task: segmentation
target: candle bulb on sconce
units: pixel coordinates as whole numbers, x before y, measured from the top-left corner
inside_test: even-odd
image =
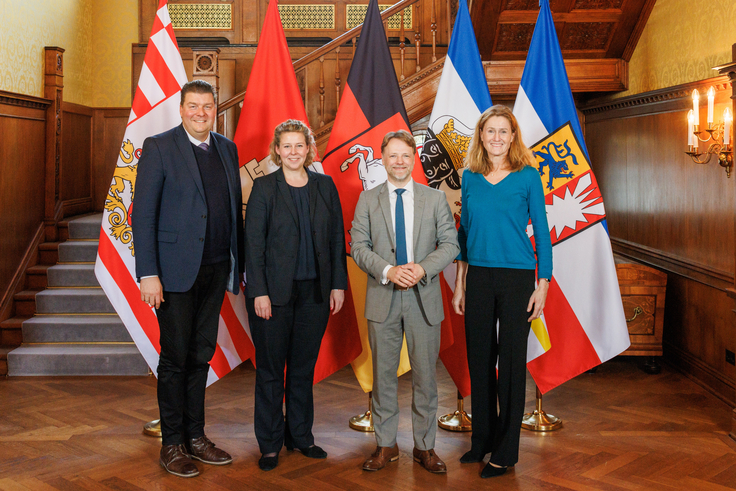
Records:
[[[727,106],[723,113],[723,122],[714,123],[713,118],[715,98],[715,90],[712,86],[707,92],[708,102],[708,128],[701,132],[699,128],[699,94],[698,90],[693,90],[692,95],[693,109],[687,113],[688,125],[688,151],[686,152],[696,164],[707,164],[714,154],[718,160],[719,165],[725,169],[728,177],[730,177],[730,171],[733,165],[733,153],[731,143],[731,131],[733,118],[730,110]],[[707,143],[711,142],[703,152],[698,151],[699,142]],[[701,137],[701,134],[707,134],[706,138]]]
[[[693,107],[693,123],[695,127],[699,126],[699,93],[697,89],[694,89],[692,93]],[[697,129],[694,130],[697,131]]]
[[[707,92],[708,103],[707,122],[709,127],[711,127],[713,120],[714,107],[715,89],[711,86]]]

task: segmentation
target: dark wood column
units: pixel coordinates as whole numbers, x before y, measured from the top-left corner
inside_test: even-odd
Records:
[[[204,80],[213,86],[215,90],[215,100],[216,106],[219,102],[219,58],[220,50],[217,48],[204,50],[193,48],[193,79]],[[223,127],[224,115],[220,115],[216,120],[212,130],[224,134]]]
[[[61,135],[62,127],[62,120],[61,115],[63,96],[63,54],[65,50],[59,47],[45,47],[45,66],[44,97],[52,101],[46,112],[46,154],[45,177],[45,201],[44,224],[46,241],[56,241],[58,237],[57,223],[62,217],[62,210],[60,198],[61,147],[62,143]]]

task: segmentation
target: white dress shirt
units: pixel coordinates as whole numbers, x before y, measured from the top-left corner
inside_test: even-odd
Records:
[[[204,141],[200,141],[187,132],[185,128],[185,132],[190,142],[196,146],[198,146],[202,143],[206,143],[209,148],[210,142],[211,132],[208,132],[207,137]]]
[[[402,195],[402,199],[404,210],[404,216],[407,256],[407,262],[414,262],[413,251],[414,198],[414,182],[411,178],[404,187],[405,191]],[[396,226],[395,221],[397,194],[396,192],[397,186],[393,185],[390,181],[386,181],[389,198],[394,239],[396,236]],[[381,284],[388,284],[387,274],[392,266],[389,263],[384,269],[382,273]],[[396,238],[393,243],[396,244]]]

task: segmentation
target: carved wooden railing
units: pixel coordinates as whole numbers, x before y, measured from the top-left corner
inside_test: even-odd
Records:
[[[403,82],[407,77],[406,70],[407,50],[411,51],[408,56],[415,59],[415,69],[408,75],[414,75],[422,71],[420,55],[424,55],[426,60],[429,56],[429,45],[423,47],[421,38],[422,20],[420,9],[430,8],[431,56],[431,65],[437,61],[437,3],[444,0],[402,0],[380,13],[388,37],[388,19],[396,14],[400,15],[399,41],[399,67],[397,75],[398,80]],[[340,65],[342,50],[347,46],[352,45],[350,60],[354,57],[358,39],[364,24],[360,24],[303,57],[292,63],[297,76],[305,79],[305,86],[309,86],[308,79],[308,70],[314,62],[319,62],[319,98],[318,121],[313,125],[318,137],[321,129],[327,129],[335,115],[326,111],[326,101],[329,96],[325,73],[325,60],[328,56],[334,56],[334,90],[335,112],[339,104],[343,81]],[[245,94],[245,90],[218,105],[218,120],[225,120],[222,115],[242,103]],[[404,18],[407,7],[414,9],[413,18],[415,18],[413,46],[407,48]],[[221,131],[230,137],[228,129],[222,127]],[[305,100],[305,105],[310,103]]]

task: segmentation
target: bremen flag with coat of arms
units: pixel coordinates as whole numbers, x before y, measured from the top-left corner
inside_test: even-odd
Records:
[[[296,119],[308,123],[307,117],[290,56],[279,13],[277,0],[272,0],[269,4],[249,80],[237,129],[233,141],[237,144],[240,163],[240,172],[244,206],[247,213],[247,202],[255,179],[275,171],[278,167],[270,161],[269,145],[273,138],[275,127],[289,119]],[[358,328],[350,292],[346,293],[344,305],[339,314],[331,315],[321,343],[319,356],[315,367],[314,384],[345,366],[360,354],[361,348],[358,336]],[[320,163],[314,162],[311,170],[320,172]]]
[[[513,111],[525,142],[536,142],[529,146],[534,154],[545,192],[547,216],[553,248],[553,274],[544,311],[543,320],[549,336],[549,348],[547,352],[530,342],[527,366],[537,385],[543,393],[623,352],[630,344],[608,232],[602,196],[590,164],[561,53],[548,0],[540,0],[540,9]],[[533,240],[533,231],[530,225],[528,232]]]
[[[126,129],[110,189],[105,201],[98,252],[95,265],[95,275],[108,298],[123,322],[151,370],[156,375],[160,350],[158,325],[155,309],[142,302],[135,272],[135,239],[132,235],[131,214],[136,182],[137,168],[144,140],[148,137],[161,133],[181,124],[179,108],[181,87],[187,82],[187,78],[168,12],[167,0],[160,0]],[[213,383],[254,354],[248,331],[247,316],[242,294],[237,296],[227,291],[221,310],[216,350],[210,365],[207,384]]]
[[[323,160],[324,171],[334,179],[341,200],[346,233],[347,250],[350,251],[350,235],[354,211],[361,192],[381,185],[387,177],[381,158],[380,149],[383,138],[387,133],[403,129],[412,133],[402,98],[381,18],[377,0],[370,0],[358,44]],[[365,392],[372,390],[372,363],[367,331],[367,322],[363,316],[368,275],[361,271],[352,259],[348,258],[349,279],[359,327],[362,352],[352,363],[356,377]],[[412,174],[414,181],[426,185],[426,181],[417,153]],[[404,340],[398,374],[400,375],[410,370],[406,344]],[[442,347],[451,342],[452,333],[443,321],[443,336]],[[448,309],[446,303],[445,310],[447,320]]]

